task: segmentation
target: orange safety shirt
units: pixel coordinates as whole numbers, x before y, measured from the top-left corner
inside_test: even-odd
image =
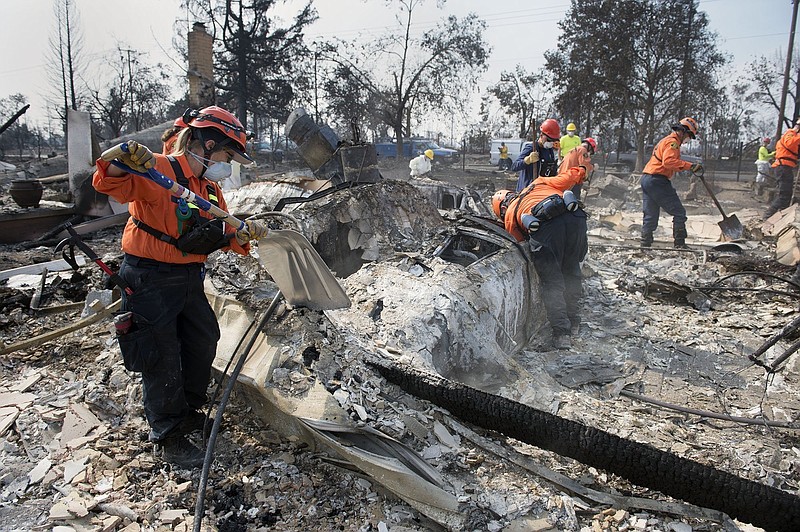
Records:
[[[515,198],[508,204],[504,218],[504,225],[506,230],[519,241],[523,241],[527,232],[521,219],[524,214],[529,214],[533,208],[544,199],[554,194],[562,196],[565,191],[584,181],[586,174],[585,168],[579,167],[572,167],[554,176],[548,177],[538,177]]]
[[[678,132],[674,132],[665,137],[657,144],[649,161],[644,168],[643,173],[654,175],[662,175],[671,179],[675,172],[690,169],[693,164],[680,158],[680,151],[681,141]]]
[[[127,203],[130,215],[159,231],[177,239],[180,235],[178,231],[177,204],[172,193],[145,177],[129,174],[119,177],[107,176],[107,170],[111,163],[98,158],[92,181],[93,186],[98,192],[105,193],[121,203]],[[177,264],[200,263],[205,261],[207,255],[185,254],[174,246],[136,227],[132,218],[129,218],[123,232],[122,249],[125,253],[162,262]],[[220,188],[216,183],[195,177],[185,156],[175,156],[189,182],[188,189],[209,201],[209,192],[206,185],[212,184],[220,208],[226,211],[227,207]],[[156,161],[155,170],[175,181],[176,177],[169,161],[165,155],[154,154]],[[232,237],[229,247],[223,248],[245,255],[249,253],[249,244],[241,245]],[[212,218],[208,213],[200,211],[200,215],[206,218]],[[226,225],[226,232],[234,232],[233,228]]]
[[[578,146],[570,150],[565,156],[559,166],[559,172],[566,171],[571,168],[582,166],[586,168],[587,175],[595,168],[591,161],[591,156],[587,148],[583,144],[579,144]]]
[[[782,166],[795,167],[798,161],[798,154],[800,151],[800,133],[793,128],[786,131],[779,140],[776,145],[776,151],[775,160],[772,165],[772,167]]]

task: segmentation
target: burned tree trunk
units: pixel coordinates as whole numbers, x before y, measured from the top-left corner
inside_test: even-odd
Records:
[[[484,428],[497,431],[519,440],[575,459],[585,464],[615,473],[634,483],[698,505],[716,509],[738,519],[769,530],[784,531],[800,530],[800,498],[782,490],[739,477],[703,464],[569,420],[558,417],[500,396],[492,395],[446,379],[392,362],[374,359],[368,362],[388,380],[397,384],[404,390],[449,410],[455,416]]]

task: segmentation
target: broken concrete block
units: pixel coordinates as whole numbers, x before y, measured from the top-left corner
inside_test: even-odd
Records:
[[[0,436],[4,435],[9,428],[13,425],[18,416],[20,411],[15,407],[9,406],[0,408]]]
[[[37,397],[36,395],[29,393],[12,392],[8,393],[0,393],[0,407],[11,406],[15,406],[22,409],[30,405]]]
[[[162,511],[158,515],[158,519],[164,523],[168,523],[174,525],[178,522],[183,520],[186,515],[188,514],[188,510],[184,509],[171,509]]]
[[[28,477],[31,484],[35,484],[39,483],[43,479],[50,469],[52,465],[52,463],[49,459],[45,457],[28,473]]]
[[[35,371],[30,375],[22,379],[12,386],[11,391],[21,392],[25,392],[43,377],[40,371]]]
[[[74,499],[67,503],[67,508],[70,513],[79,518],[87,516],[89,512],[85,505],[81,501]]]
[[[129,481],[127,475],[123,472],[114,477],[113,486],[113,490],[119,490],[126,486]]]
[[[63,501],[59,501],[51,507],[49,514],[49,519],[52,521],[60,521],[72,519],[75,517],[69,512],[67,504]]]
[[[103,519],[101,527],[99,532],[111,532],[117,529],[122,522],[122,518],[118,516],[110,516],[110,517]]]
[[[591,188],[597,190],[603,198],[615,200],[624,201],[629,193],[634,188],[628,182],[611,174],[597,177],[591,182]]]
[[[433,431],[439,441],[444,445],[452,449],[457,449],[459,445],[455,438],[451,435],[447,428],[438,421],[434,421],[434,426]]]
[[[100,425],[100,420],[87,408],[83,405],[78,403],[71,403],[67,411],[64,420],[62,431],[61,444],[62,448],[66,447],[72,440],[86,436],[91,430]]]
[[[84,458],[69,461],[63,464],[64,470],[64,481],[69,484],[75,477],[85,470],[87,466],[86,461],[87,457],[82,457]]]

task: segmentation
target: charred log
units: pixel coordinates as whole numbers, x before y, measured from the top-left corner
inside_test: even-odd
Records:
[[[550,414],[500,396],[489,394],[426,372],[383,360],[368,361],[383,377],[399,386],[405,391],[449,410],[454,416],[484,428],[497,431],[519,440],[619,475],[634,483],[694,504],[719,510],[733,517],[770,530],[781,531],[800,530],[800,497],[655,448],[650,445],[624,439],[610,433]]]

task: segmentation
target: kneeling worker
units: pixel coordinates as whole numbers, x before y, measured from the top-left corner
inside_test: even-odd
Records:
[[[434,157],[434,153],[431,149],[427,149],[421,154],[411,160],[409,164],[410,172],[410,177],[419,177],[429,173],[431,170],[431,162]]]

